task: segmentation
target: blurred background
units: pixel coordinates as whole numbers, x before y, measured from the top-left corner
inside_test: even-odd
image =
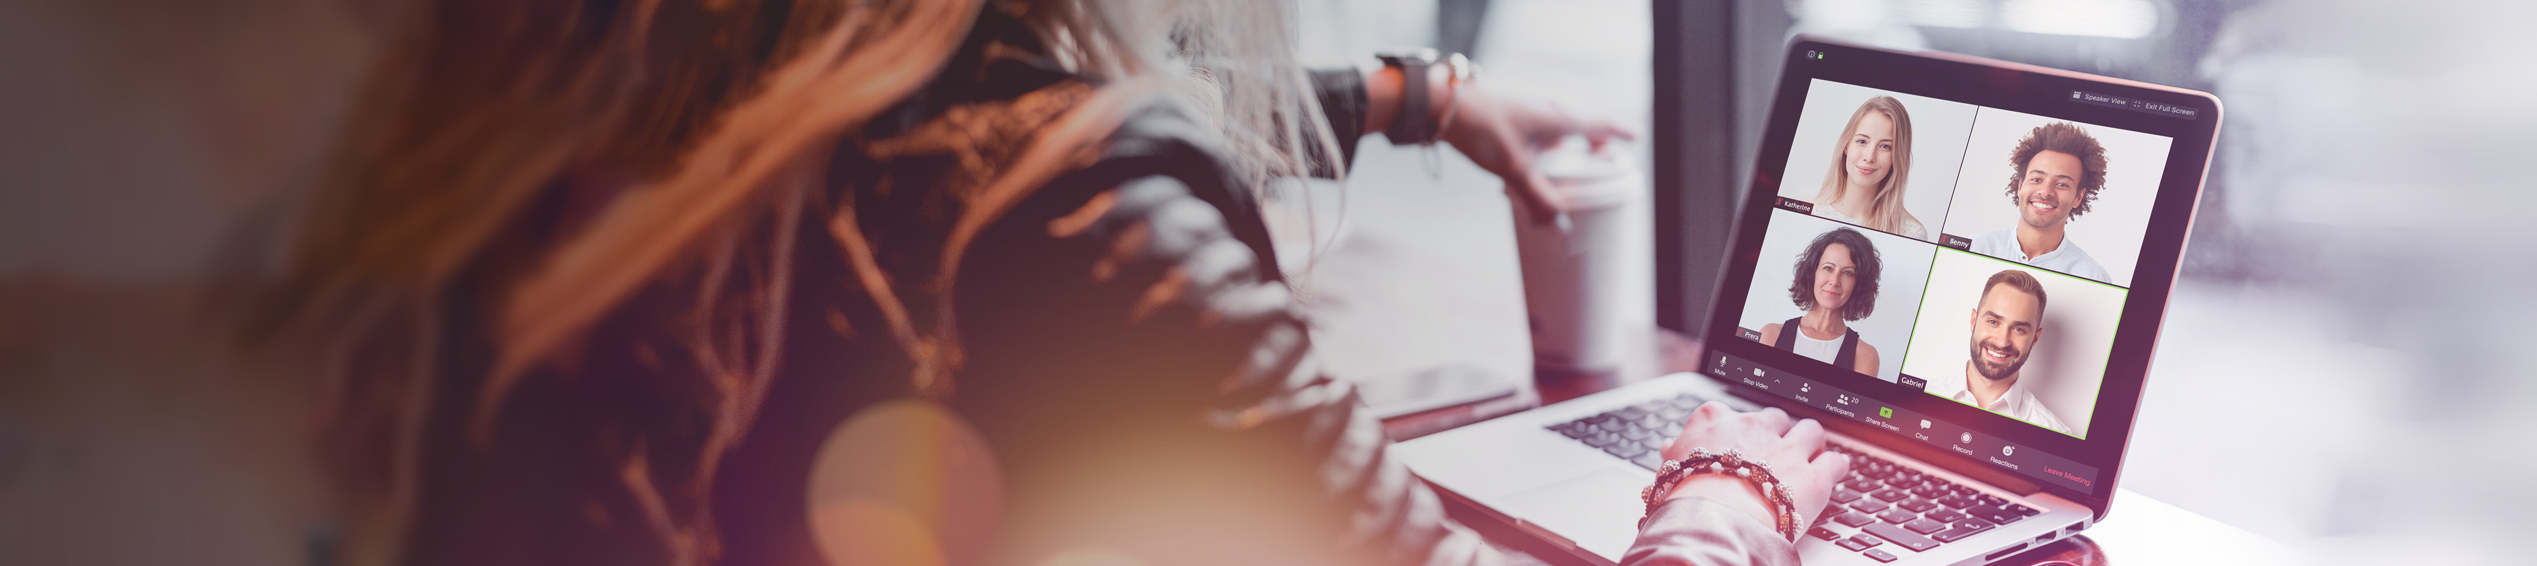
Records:
[[[2510,563],[2533,501],[2521,487],[2537,468],[2536,428],[2508,414],[2537,393],[2537,374],[2521,356],[2537,338],[2524,321],[2537,312],[2537,251],[2514,241],[2537,197],[2525,168],[2537,163],[2537,51],[2523,39],[2537,5],[2508,1],[2200,0],[1296,0],[1307,62],[1364,66],[1377,48],[1425,44],[1474,54],[1491,88],[1555,101],[1576,114],[1609,117],[1643,134],[1630,148],[1666,197],[1654,212],[1693,219],[1680,234],[1634,225],[1643,254],[1684,253],[1684,272],[1632,276],[1644,323],[1696,329],[1728,218],[1750,170],[1782,47],[1795,33],[1892,48],[1949,51],[2210,91],[2226,101],[2226,121],[2121,484],[2128,489],[2285,544],[2306,563]],[[0,0],[0,317],[0,562],[39,564],[287,564],[301,561],[325,529],[305,439],[307,387],[207,336],[221,286],[255,274],[265,231],[309,180],[380,33],[389,0]],[[1371,383],[1413,379],[1522,379],[1530,367],[1508,207],[1493,178],[1456,156],[1393,146],[1370,138],[1348,183],[1301,183],[1284,193],[1287,264],[1322,312],[1321,340],[1333,371]],[[1468,312],[1452,323],[1377,316],[1400,303],[1453,305]],[[1425,269],[1451,285],[1394,283],[1385,270]],[[1655,300],[1660,283],[1692,289],[1682,303]],[[1661,144],[1646,135],[1674,127],[1687,135]],[[1657,67],[1682,73],[1659,85]]]

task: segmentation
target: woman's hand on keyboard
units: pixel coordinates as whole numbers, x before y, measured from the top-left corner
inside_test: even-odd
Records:
[[[1848,473],[1850,461],[1844,454],[1824,451],[1825,433],[1821,425],[1812,419],[1792,420],[1788,414],[1774,407],[1742,414],[1714,400],[1695,409],[1681,435],[1662,452],[1667,461],[1685,458],[1694,447],[1704,447],[1714,452],[1735,448],[1748,458],[1766,462],[1775,476],[1787,485],[1799,515],[1797,523],[1802,530],[1823,511],[1834,486]],[[1718,474],[1703,474],[1684,479],[1668,497],[1699,495],[1745,508],[1766,522],[1775,521],[1775,514],[1762,492],[1750,482]]]

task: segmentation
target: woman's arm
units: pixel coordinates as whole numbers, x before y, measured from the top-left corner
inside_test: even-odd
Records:
[[[1860,350],[1854,361],[1854,370],[1860,373],[1872,376],[1876,375],[1881,364],[1876,348],[1862,340],[1859,344]]]
[[[962,274],[958,313],[968,364],[959,378],[962,402],[999,417],[982,427],[1006,450],[998,456],[1018,487],[1014,502],[1065,500],[1044,510],[1061,525],[1032,522],[1044,508],[1013,510],[1015,528],[1085,533],[1083,540],[1161,533],[1210,544],[1190,546],[1191,555],[1145,556],[1153,562],[1209,563],[1229,554],[1278,563],[1470,565],[1501,561],[1475,534],[1446,518],[1437,496],[1386,451],[1389,442],[1348,383],[1320,372],[1301,310],[1277,275],[1231,225],[1258,221],[1213,203],[1231,195],[1222,188],[1190,175],[1116,175],[1107,162],[1045,188],[982,236]],[[1199,163],[1194,155],[1168,154],[1129,165]],[[1082,185],[1104,179],[1108,190],[1082,191]]]
[[[1606,120],[1580,120],[1547,103],[1514,100],[1492,93],[1480,79],[1453,85],[1447,65],[1431,65],[1425,78],[1431,113],[1431,123],[1441,123],[1449,104],[1455,107],[1452,120],[1437,135],[1480,167],[1505,179],[1507,192],[1531,211],[1535,221],[1547,223],[1566,210],[1555,185],[1532,165],[1532,157],[1565,138],[1581,135],[1597,147],[1613,139],[1634,139],[1634,134]],[[1379,132],[1399,117],[1406,78],[1398,68],[1381,66],[1365,71],[1366,112],[1361,132]]]

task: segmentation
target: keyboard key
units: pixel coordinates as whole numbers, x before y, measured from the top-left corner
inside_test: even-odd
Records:
[[[1898,557],[1882,549],[1867,549],[1862,552],[1862,555],[1875,560],[1881,563],[1889,563],[1899,559]]]
[[[1616,457],[1626,459],[1630,459],[1646,452],[1643,448],[1634,443],[1620,443],[1604,448],[1604,451]]]
[[[1876,522],[1876,518],[1867,514],[1852,511],[1845,512],[1834,518],[1834,522],[1853,527],[1858,527]]]
[[[1899,508],[1905,509],[1915,513],[1924,513],[1938,506],[1928,500],[1915,497],[1895,504]]]
[[[1983,519],[1993,523],[2004,524],[2016,521],[2025,517],[2024,515],[2012,512],[2001,508],[1977,505],[1966,509],[1965,512],[1972,517]]]
[[[1861,548],[1875,547],[1883,544],[1883,541],[1865,534],[1850,536],[1850,540],[1858,543]]]
[[[1951,526],[1947,523],[1925,518],[1902,524],[1904,529],[1925,535],[1947,529]]]
[[[1919,514],[1901,509],[1894,509],[1878,515],[1877,518],[1887,523],[1893,523],[1898,524],[1912,521],[1918,518]]]
[[[1652,471],[1656,471],[1662,466],[1663,460],[1661,454],[1657,452],[1646,452],[1630,459],[1633,463]]]
[[[1617,434],[1606,432],[1598,432],[1581,440],[1586,444],[1598,448],[1608,448],[1616,445],[1624,441]]]
[[[1653,431],[1632,425],[1620,432],[1620,436],[1625,439],[1636,441],[1659,436]]]
[[[1966,517],[1963,513],[1943,508],[1939,508],[1925,513],[1925,516],[1931,519],[1948,523],[1952,523]]]
[[[2004,507],[2005,510],[2027,516],[2034,516],[2040,514],[2040,511],[2018,504],[2011,504]]]
[[[1975,496],[1975,500],[1980,504],[1993,507],[2001,507],[2007,505],[2008,501],[1996,496],[1984,494]]]
[[[1652,436],[1638,441],[1647,450],[1660,452],[1672,443],[1672,439],[1660,436]]]
[[[1863,498],[1850,504],[1850,508],[1862,513],[1873,514],[1882,513],[1890,509],[1890,504],[1871,498]]]
[[[1934,548],[1940,544],[1935,540],[1904,530],[1896,525],[1885,523],[1872,523],[1862,528],[1866,532],[1917,552],[1924,551]]]
[[[1889,502],[1898,501],[1909,497],[1908,493],[1897,489],[1887,488],[1887,489],[1876,491],[1870,495],[1877,499]]]
[[[1883,488],[1881,484],[1872,480],[1862,479],[1857,479],[1840,484],[1847,489],[1863,493],[1876,491]]]
[[[1837,545],[1853,551],[1865,550],[1867,547],[1854,538],[1850,539],[1843,539],[1836,542]]]
[[[1987,530],[1988,529],[1967,529],[1959,527],[1956,527],[1931,535],[1933,539],[1944,543],[1951,542],[1955,542]]]
[[[1957,527],[1962,528],[1988,529],[1997,526],[1988,521],[1978,518],[1973,518],[1969,517],[1953,522]]]
[[[1840,538],[1840,535],[1829,529],[1821,527],[1815,527],[1808,532],[1809,536],[1812,536],[1821,540],[1831,541]]]
[[[1943,542],[1954,542],[1970,536],[1984,532],[1991,528],[1987,526],[1971,527],[1960,523],[1944,531],[1933,535],[1934,539]]]
[[[1573,439],[1582,439],[1592,435],[1596,432],[1591,424],[1571,423],[1566,425],[1563,425],[1553,428],[1563,435]]]
[[[1638,419],[1637,424],[1642,427],[1656,431],[1665,431],[1672,430],[1668,435],[1678,431],[1683,426],[1679,423],[1672,422],[1659,415],[1651,413]]]
[[[1635,420],[1651,414],[1651,410],[1635,406],[1623,408],[1609,413],[1624,420]]]
[[[1847,504],[1858,500],[1865,496],[1861,492],[1848,489],[1845,487],[1835,491],[1831,496],[1831,502],[1838,504]]]
[[[1946,508],[1959,510],[1964,509],[1972,505],[1972,501],[1966,497],[1950,495],[1951,496],[1941,497],[1933,501]]]

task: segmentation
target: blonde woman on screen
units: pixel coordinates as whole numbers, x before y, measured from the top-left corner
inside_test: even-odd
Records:
[[[1854,113],[1837,144],[1822,188],[1814,199],[1816,215],[1918,239],[1928,239],[1928,232],[1920,222],[1904,209],[1903,201],[1911,160],[1911,125],[1909,115],[1898,100],[1886,95],[1865,100]]]

